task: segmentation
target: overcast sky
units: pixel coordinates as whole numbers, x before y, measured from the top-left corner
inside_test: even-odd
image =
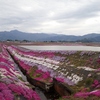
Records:
[[[14,30],[16,29],[20,31],[26,32],[37,33],[35,32],[42,33],[40,32],[49,33],[54,33],[72,35],[82,35],[95,32],[96,33],[100,33],[100,0],[0,0],[0,31],[7,31]]]

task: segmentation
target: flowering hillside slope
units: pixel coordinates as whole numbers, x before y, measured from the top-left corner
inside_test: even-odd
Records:
[[[100,96],[100,54],[99,52],[87,51],[40,51],[33,51],[22,48],[15,46],[8,46],[10,47],[5,47],[8,51],[19,66],[20,70],[23,72],[33,85],[39,86],[39,87],[48,91],[53,87],[60,96],[64,96],[63,100],[71,100],[67,98],[74,98],[72,97],[79,98],[83,97],[81,98],[95,97],[99,98]],[[55,86],[55,80],[57,81]],[[73,94],[70,96],[68,95]],[[60,91],[61,89],[62,93]],[[65,90],[66,88],[66,92]]]
[[[21,75],[22,74],[18,71],[17,67],[9,55],[5,48],[7,47],[3,46],[2,48],[2,52],[0,54],[0,100],[40,100],[40,98],[36,92],[34,91],[33,91],[32,87],[34,86],[32,86],[26,81],[25,81]]]

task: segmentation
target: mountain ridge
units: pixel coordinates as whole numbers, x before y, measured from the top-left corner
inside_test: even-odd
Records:
[[[12,40],[19,40],[23,41],[21,40],[36,41],[74,41],[85,42],[83,41],[87,42],[85,41],[92,42],[100,42],[100,34],[94,33],[87,34],[82,36],[71,35],[57,34],[53,33],[49,34],[45,33],[33,33],[32,35],[32,33],[17,31],[19,30],[12,30],[10,31],[1,31],[0,34],[0,39],[1,41]]]

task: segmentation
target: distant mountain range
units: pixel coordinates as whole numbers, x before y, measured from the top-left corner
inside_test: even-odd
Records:
[[[1,41],[10,40],[17,40],[24,41],[22,40],[35,41],[71,41],[75,42],[73,41],[82,42],[100,42],[100,34],[94,33],[89,34],[81,36],[68,35],[64,35],[60,34],[59,35],[57,34],[53,34],[39,33],[32,33],[34,34],[30,33],[27,33],[16,30],[11,30],[13,31],[4,31],[0,32],[0,39]]]

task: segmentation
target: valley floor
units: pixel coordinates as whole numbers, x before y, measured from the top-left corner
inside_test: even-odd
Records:
[[[2,43],[6,45],[63,45],[68,46],[66,45],[71,46],[71,45],[73,46],[77,45],[76,46],[78,45],[83,46],[100,46],[100,43],[88,43],[74,42],[24,42],[16,41],[18,42],[14,41],[16,42],[12,41],[3,41],[5,42],[0,42],[2,45]]]

